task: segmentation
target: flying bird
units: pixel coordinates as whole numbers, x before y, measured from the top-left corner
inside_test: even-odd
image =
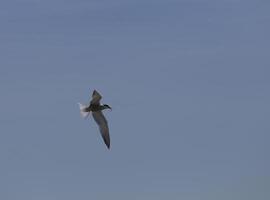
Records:
[[[92,94],[92,100],[91,100],[89,105],[87,106],[83,105],[80,103],[78,103],[80,108],[80,112],[83,118],[87,118],[89,115],[91,111],[92,113],[92,115],[95,121],[99,127],[99,130],[104,141],[104,142],[109,150],[110,146],[110,140],[108,123],[105,117],[102,112],[102,110],[107,109],[111,109],[111,107],[109,105],[105,104],[100,104],[100,101],[102,97],[95,89]]]

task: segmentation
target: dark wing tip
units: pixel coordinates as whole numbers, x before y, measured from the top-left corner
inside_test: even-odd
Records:
[[[102,136],[103,140],[106,145],[109,150],[110,148],[110,139],[109,135],[106,135],[102,134]]]
[[[98,91],[95,89],[94,88],[92,95],[94,95],[98,94],[99,95]]]
[[[102,137],[104,142],[109,150],[110,148],[110,137],[108,127],[106,126],[104,130],[104,126],[102,130],[100,130],[101,132]]]
[[[109,150],[110,148],[110,141],[106,140],[106,138],[103,138],[104,142],[106,145]]]

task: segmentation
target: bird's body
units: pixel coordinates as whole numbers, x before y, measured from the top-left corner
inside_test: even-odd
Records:
[[[108,123],[105,117],[102,112],[102,110],[107,109],[111,109],[111,107],[106,104],[101,105],[100,102],[100,101],[102,97],[96,90],[94,90],[92,95],[92,99],[90,102],[89,106],[85,106],[79,103],[81,115],[85,118],[92,112],[92,115],[96,123],[98,124],[100,132],[107,147],[110,148],[110,139],[109,132]]]
[[[94,112],[101,111],[107,108],[105,105],[90,104],[89,106],[85,108],[85,112],[92,112],[90,111]]]

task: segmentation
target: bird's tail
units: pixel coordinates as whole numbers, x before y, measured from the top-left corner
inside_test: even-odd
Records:
[[[78,103],[80,111],[80,113],[83,118],[87,118],[90,112],[86,112],[85,109],[86,108],[88,107],[80,103]]]

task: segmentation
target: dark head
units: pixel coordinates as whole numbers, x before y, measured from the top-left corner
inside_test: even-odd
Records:
[[[103,105],[103,109],[108,109],[112,110],[112,109],[109,105],[105,104]]]

